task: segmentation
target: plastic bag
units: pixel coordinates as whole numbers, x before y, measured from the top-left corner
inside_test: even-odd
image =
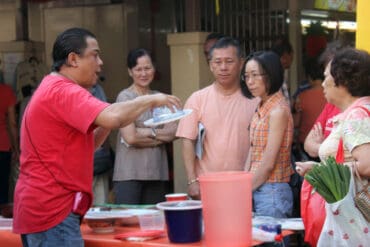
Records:
[[[349,191],[347,195],[341,200],[331,204],[327,203],[325,204],[326,214],[326,218],[318,243],[318,247],[337,247],[341,246],[345,247],[362,246],[368,246],[370,239],[369,224],[361,213],[356,207],[354,201],[355,190],[354,183],[354,175],[351,169],[351,177]]]
[[[305,230],[305,242],[309,243],[312,247],[316,247],[319,238],[321,233],[322,227],[323,227],[326,215],[325,210],[325,201],[313,188],[305,179],[302,184],[301,195],[301,216],[304,224]]]

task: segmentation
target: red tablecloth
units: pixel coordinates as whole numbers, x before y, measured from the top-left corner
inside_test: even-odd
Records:
[[[108,234],[98,234],[93,232],[86,224],[82,224],[81,227],[82,236],[85,241],[85,247],[140,247],[138,246],[147,247],[153,246],[170,247],[180,246],[185,247],[201,247],[205,246],[204,241],[199,242],[195,243],[185,244],[176,244],[170,243],[167,237],[164,237],[152,240],[141,242],[133,242],[117,240],[112,237],[116,234],[122,233],[130,231],[135,231],[139,229],[138,227],[117,227],[114,233]],[[0,230],[0,246],[9,247],[22,247],[20,236],[11,232],[11,230]],[[283,236],[288,235],[294,233],[291,231],[283,231]],[[261,243],[253,240],[253,246]]]

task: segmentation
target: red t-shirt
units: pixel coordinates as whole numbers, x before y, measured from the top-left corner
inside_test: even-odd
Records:
[[[11,145],[10,140],[7,129],[7,117],[8,109],[16,104],[16,97],[14,93],[13,92],[11,87],[5,84],[0,84],[0,151],[10,151]]]
[[[96,126],[93,123],[97,116],[108,104],[97,99],[87,90],[75,83],[61,76],[53,75],[47,75],[34,94],[25,111],[21,128],[21,141],[20,172],[14,195],[14,210],[13,229],[15,233],[31,233],[47,230],[63,221],[71,211],[75,193],[79,191],[86,193],[92,199],[93,160],[94,144],[93,130]]]
[[[326,103],[324,107],[324,108],[319,116],[316,120],[316,123],[321,123],[323,129],[325,139],[331,132],[333,127],[333,117],[340,113],[340,109],[333,105],[329,103]]]
[[[299,94],[297,98],[299,99],[302,112],[301,113],[301,119],[299,129],[299,142],[303,144],[306,137],[310,131],[317,118],[323,109],[327,101],[326,100],[322,88],[313,88],[306,90]]]

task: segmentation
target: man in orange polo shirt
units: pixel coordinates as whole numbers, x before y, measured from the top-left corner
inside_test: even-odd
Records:
[[[239,42],[229,37],[225,37],[218,40],[211,49],[209,55],[210,61],[209,66],[216,80],[209,86],[193,93],[186,102],[185,108],[193,109],[192,114],[185,118],[181,119],[178,128],[176,135],[182,139],[183,147],[183,157],[187,174],[188,182],[188,192],[191,197],[196,198],[200,197],[199,185],[197,181],[198,176],[205,173],[219,171],[243,171],[250,144],[248,127],[259,100],[255,99],[251,100],[243,96],[241,92],[239,83],[240,79],[240,72],[243,65],[242,55]],[[201,157],[197,157],[195,151],[195,146],[200,122],[205,127],[205,137],[203,143],[203,153]]]

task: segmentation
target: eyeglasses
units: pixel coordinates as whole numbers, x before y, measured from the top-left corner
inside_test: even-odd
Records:
[[[250,74],[243,74],[241,77],[242,80],[246,82],[250,80],[248,79],[256,80],[254,79],[267,75],[265,74],[259,74],[256,73],[252,74],[248,75]]]

